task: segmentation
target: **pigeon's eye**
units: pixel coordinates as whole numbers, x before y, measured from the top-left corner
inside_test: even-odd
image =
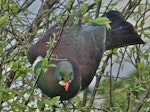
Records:
[[[64,80],[63,76],[61,79],[62,80]]]

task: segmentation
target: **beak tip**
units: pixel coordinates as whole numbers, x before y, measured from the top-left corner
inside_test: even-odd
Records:
[[[70,82],[66,82],[64,88],[67,92],[69,90]]]

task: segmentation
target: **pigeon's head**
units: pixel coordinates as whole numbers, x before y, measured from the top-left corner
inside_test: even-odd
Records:
[[[55,72],[55,78],[59,85],[64,87],[64,88],[67,92],[71,83],[74,78],[74,70],[72,65],[69,61],[65,60],[64,61],[60,61],[57,65]]]

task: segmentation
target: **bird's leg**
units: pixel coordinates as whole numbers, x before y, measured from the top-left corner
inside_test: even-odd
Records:
[[[62,100],[60,100],[59,104],[63,104],[64,105]]]
[[[59,105],[60,104],[62,104],[65,108],[70,102],[70,100],[66,101],[60,101]]]
[[[52,105],[52,112],[56,112],[56,106],[54,105]]]

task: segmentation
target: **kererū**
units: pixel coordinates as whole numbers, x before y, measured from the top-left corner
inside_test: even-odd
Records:
[[[107,50],[124,46],[138,44],[142,44],[144,43],[131,24],[125,20],[123,16],[117,11],[110,11],[103,15],[107,16],[111,21],[110,25],[112,29],[108,30],[102,25],[97,25],[93,24],[85,25],[78,24],[70,28],[63,31],[62,35],[57,45],[53,51],[55,57],[50,60],[57,66],[55,67],[49,67],[46,72],[42,71],[37,81],[37,85],[47,96],[51,97],[60,96],[61,100],[67,100],[74,97],[78,92],[83,90],[89,85],[93,78],[99,65],[103,52]],[[28,50],[27,55],[28,61],[32,64],[34,64],[34,71],[40,67],[42,67],[42,60],[46,55],[47,51],[51,51],[51,49],[47,46],[47,42],[52,38],[57,38],[58,34],[60,31],[60,24],[58,23],[49,29],[39,41],[31,46]]]

